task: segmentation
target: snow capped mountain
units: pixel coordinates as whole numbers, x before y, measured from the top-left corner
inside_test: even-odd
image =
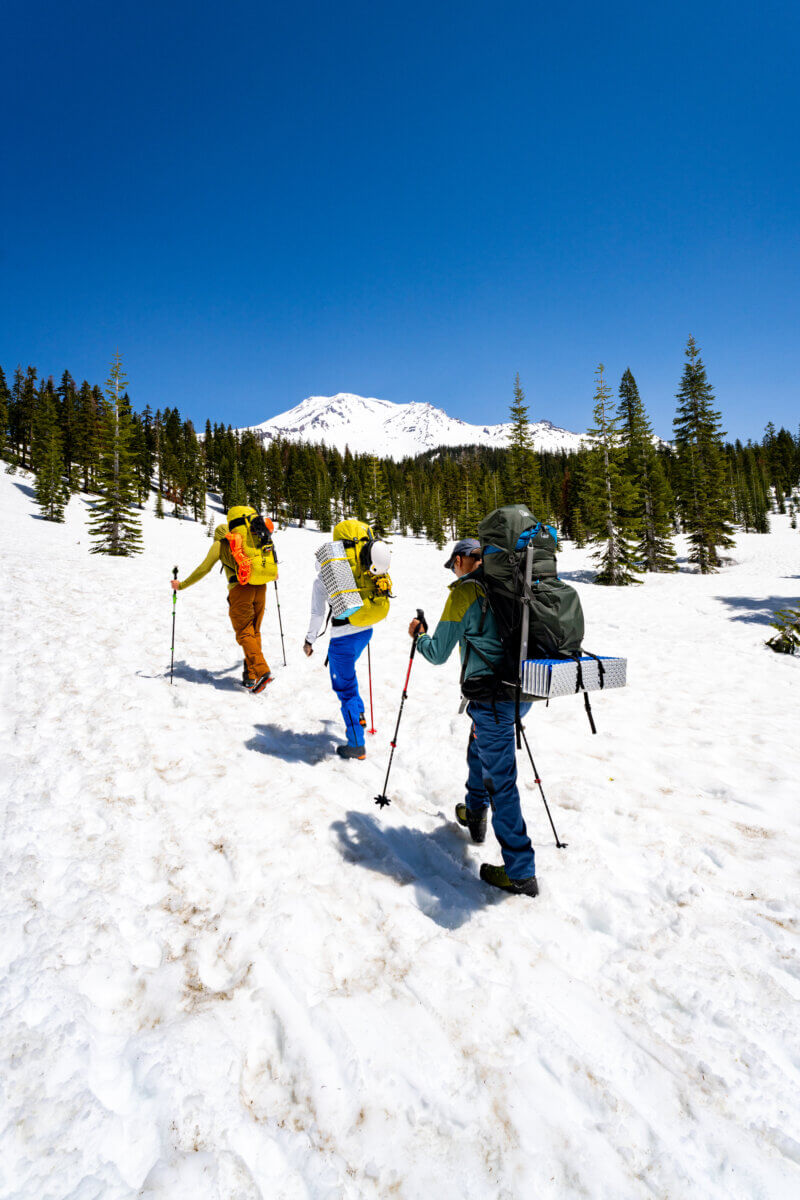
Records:
[[[343,452],[346,446],[354,453],[373,453],[396,459],[416,455],[439,446],[478,445],[500,448],[508,445],[510,425],[505,423],[490,425],[474,425],[449,416],[442,410],[427,403],[400,404],[376,398],[365,398],[345,392],[331,397],[311,396],[292,409],[249,428],[266,442],[279,437],[293,441],[322,442]],[[531,422],[534,445],[539,450],[578,450],[582,436],[560,428],[547,421]]]

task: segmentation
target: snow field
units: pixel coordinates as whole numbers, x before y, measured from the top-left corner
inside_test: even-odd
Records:
[[[371,643],[377,727],[364,764],[330,757],[343,732],[320,644],[311,660],[301,655],[318,532],[295,528],[279,534],[280,596],[289,666],[283,669],[272,588],[263,641],[277,680],[258,698],[240,689],[241,659],[227,618],[224,581],[215,573],[177,598],[175,685],[168,684],[173,563],[185,577],[210,547],[201,525],[145,515],[145,555],[128,561],[88,555],[84,498],[72,498],[63,527],[38,520],[26,477],[0,475],[0,501],[8,535],[0,546],[2,882],[3,1200],[211,1200],[458,1197],[791,1197],[800,1187],[797,886],[800,663],[763,649],[768,613],[799,596],[800,536],[778,517],[771,536],[740,536],[731,567],[711,578],[683,572],[620,591],[588,586],[588,552],[566,549],[560,571],[580,588],[592,650],[629,656],[629,688],[595,698],[596,739],[576,698],[535,706],[526,727],[565,851],[557,851],[524,752],[519,759],[522,795],[542,889],[536,901],[491,893],[476,877],[480,861],[501,861],[493,837],[473,848],[451,817],[463,790],[468,719],[458,714],[458,665],[415,661],[388,790],[393,805],[377,810],[410,647],[405,628],[419,604],[434,621],[445,600],[444,554],[412,539],[394,539],[394,609]]]

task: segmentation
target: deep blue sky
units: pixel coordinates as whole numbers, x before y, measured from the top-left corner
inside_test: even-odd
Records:
[[[669,3],[412,2],[183,3],[5,3],[0,43],[0,362],[8,374],[18,362],[102,383],[114,348],[122,350],[136,406],[174,404],[191,417],[251,424],[292,406],[309,394],[346,390],[398,401],[427,400],[468,421],[505,420],[516,370],[526,389],[532,414],[581,431],[591,419],[594,366],[603,360],[613,385],[630,365],[659,432],[669,435],[687,335],[697,338],[730,435],[759,437],[768,418],[796,430],[800,415],[800,102],[796,80],[800,49],[798,3]]]

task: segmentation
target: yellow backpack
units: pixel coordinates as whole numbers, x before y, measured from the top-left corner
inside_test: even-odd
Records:
[[[355,519],[340,521],[333,530],[333,541],[342,541],[363,605],[347,619],[352,626],[370,626],[384,619],[389,612],[392,585],[390,576],[386,574],[377,576],[372,574],[362,560],[363,553],[375,539],[372,529],[365,523]]]
[[[271,538],[273,523],[268,519],[260,518],[255,509],[249,506],[234,506],[227,512],[227,526],[219,526],[215,532],[215,539],[221,541],[220,558],[230,585],[235,583],[258,585],[274,581],[278,575],[277,556]],[[255,531],[250,527],[255,521]]]

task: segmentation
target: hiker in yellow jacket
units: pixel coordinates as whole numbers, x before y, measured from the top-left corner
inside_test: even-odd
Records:
[[[172,587],[175,591],[186,589],[206,576],[216,563],[221,562],[227,579],[229,616],[238,642],[244,652],[243,685],[255,694],[262,692],[273,677],[263,653],[260,632],[265,607],[266,584],[278,578],[277,554],[272,540],[273,522],[262,517],[251,506],[234,506],[227,512],[227,524],[220,524],[215,530],[212,547],[203,562],[183,581],[172,580]]]

